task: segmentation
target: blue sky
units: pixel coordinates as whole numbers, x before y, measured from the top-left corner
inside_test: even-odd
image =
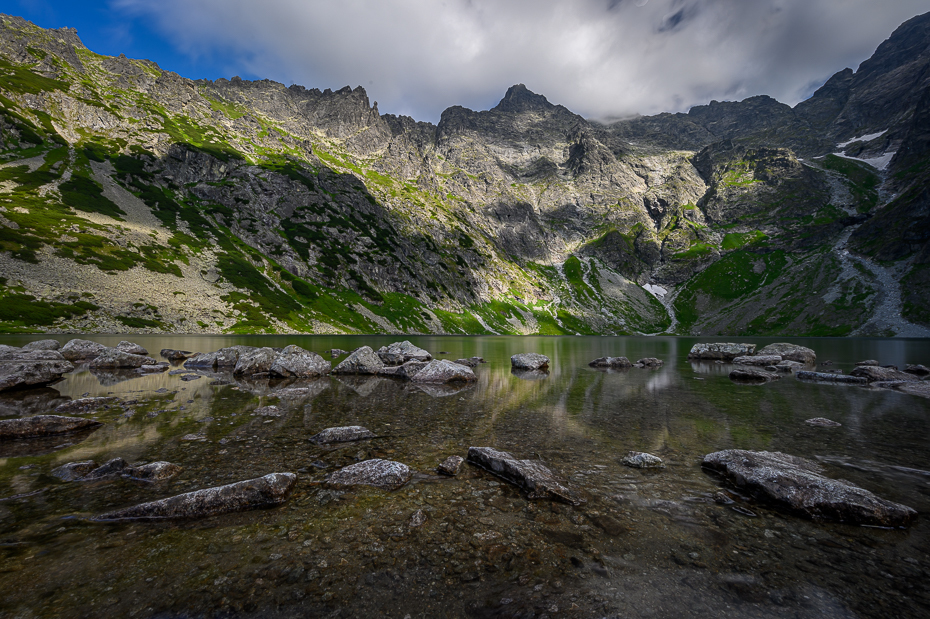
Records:
[[[632,115],[682,111],[715,100],[738,100],[764,93],[791,105],[808,97],[834,73],[846,67],[857,68],[899,24],[930,9],[929,0],[259,0],[7,0],[2,11],[23,17],[43,27],[75,27],[87,47],[98,53],[148,59],[187,78],[239,77],[246,79],[269,79],[323,89],[362,85],[383,113],[407,114],[418,120],[437,122],[443,109],[456,104],[479,110],[493,107],[511,85],[519,83],[588,118],[608,120]]]

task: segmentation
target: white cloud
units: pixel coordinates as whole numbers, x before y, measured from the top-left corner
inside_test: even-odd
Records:
[[[363,85],[382,112],[400,113],[435,122],[444,108],[456,104],[483,110],[495,104],[509,86],[518,82],[586,117],[600,118],[683,110],[712,99],[733,100],[764,93],[792,105],[812,93],[811,89],[845,66],[855,68],[903,21],[928,9],[926,0],[496,0],[150,0],[113,0],[114,7],[154,20],[180,50],[191,55],[221,56],[231,70],[321,88]]]

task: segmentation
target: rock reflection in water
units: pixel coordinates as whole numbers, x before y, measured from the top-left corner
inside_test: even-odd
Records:
[[[166,372],[103,385],[87,369],[78,369],[53,389],[6,410],[42,411],[40,402],[99,396],[118,397],[118,403],[87,415],[107,424],[78,444],[41,455],[0,458],[0,565],[4,586],[0,614],[43,617],[208,615],[223,616],[424,616],[700,616],[767,617],[926,616],[930,604],[927,524],[920,520],[903,532],[804,521],[731,491],[718,503],[723,484],[700,471],[704,454],[730,448],[782,451],[819,459],[830,473],[925,513],[930,507],[929,401],[899,393],[803,383],[788,375],[762,389],[742,389],[728,381],[728,365],[686,361],[694,338],[409,338],[418,346],[456,358],[485,357],[472,387],[434,391],[389,378],[341,376],[291,382],[237,379],[229,373],[190,371],[205,378],[187,383]],[[176,525],[131,523],[89,527],[81,519],[276,471],[300,471],[289,502],[271,510],[230,514]],[[521,490],[467,463],[454,478],[435,475],[438,463],[484,444],[543,464],[589,500],[583,507],[529,499]],[[118,456],[134,466],[163,460],[183,466],[182,474],[153,487],[118,478],[105,484],[64,484],[48,475],[57,465],[84,460],[105,462]],[[235,344],[280,347],[293,343],[316,352],[391,344],[391,337],[159,338],[131,337],[147,349],[215,350]],[[860,358],[900,364],[930,360],[930,345],[915,342],[809,340],[806,344],[847,371]],[[367,487],[327,488],[320,484],[333,472],[369,460],[401,461],[413,470],[411,481],[396,491]],[[510,355],[532,349],[552,359],[546,380],[523,380],[510,372]],[[589,369],[590,359],[609,356],[664,358],[665,367],[617,372]],[[318,446],[306,440],[326,428],[355,425],[369,428],[376,439]],[[667,464],[665,470],[631,469],[620,462],[630,450],[656,454]],[[820,415],[843,424],[827,432],[803,423]],[[278,417],[252,416],[256,408],[278,407]]]

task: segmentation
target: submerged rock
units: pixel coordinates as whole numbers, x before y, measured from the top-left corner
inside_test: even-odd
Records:
[[[779,355],[756,355],[754,356],[743,356],[737,357],[732,360],[732,363],[740,365],[759,366],[774,366],[782,362],[783,358]]]
[[[850,372],[850,376],[861,377],[866,378],[869,383],[880,381],[916,381],[920,379],[914,375],[899,371],[893,368],[873,366],[859,366]]]
[[[548,378],[549,374],[548,370],[541,369],[537,370],[527,370],[512,368],[510,373],[517,378],[529,381],[542,380]]]
[[[166,481],[175,477],[185,470],[181,466],[168,462],[162,461],[158,461],[147,464],[138,466],[130,467],[126,469],[123,476],[133,480],[139,481],[154,482]]]
[[[764,347],[755,354],[760,355],[776,355],[780,356],[785,360],[793,361],[808,365],[812,365],[816,363],[816,353],[812,349],[799,345],[788,343],[773,343]]]
[[[511,362],[512,368],[518,370],[546,370],[549,366],[550,359],[544,355],[536,353],[522,353],[511,356]]]
[[[369,346],[363,346],[352,353],[332,370],[332,374],[354,374],[373,375],[377,374],[384,368],[384,364],[375,352]]]
[[[95,358],[109,348],[104,345],[92,341],[80,339],[72,339],[62,346],[60,351],[64,358],[70,361],[85,361]]]
[[[74,481],[81,479],[97,467],[96,463],[90,459],[86,461],[74,462],[65,464],[56,468],[51,471],[51,475],[65,482]]]
[[[334,348],[329,351],[330,354],[332,359],[334,359],[340,356],[344,355],[349,354],[348,351],[342,350],[343,349]]]
[[[80,478],[80,481],[96,481],[120,477],[126,470],[130,468],[128,463],[122,458],[118,457],[110,460],[102,465],[88,472],[84,477]]]
[[[827,382],[845,384],[855,384],[860,385],[867,384],[868,380],[864,377],[859,377],[855,376],[824,372],[798,371],[795,375],[798,379],[804,381],[823,382]]]
[[[443,462],[438,465],[437,470],[441,474],[449,476],[457,476],[465,459],[460,456],[454,455],[446,458]]]
[[[820,466],[813,461],[779,452],[759,452],[740,450],[725,450],[706,455],[702,461],[705,467],[723,474],[729,481],[759,497],[766,498],[791,509],[811,519],[837,521],[851,524],[898,527],[907,525],[916,518],[917,512],[906,506],[879,498],[870,492],[845,481],[825,477]]]
[[[91,520],[99,522],[109,522],[127,520],[155,520],[200,518],[241,511],[276,506],[287,500],[297,482],[297,476],[292,473],[272,473],[262,477],[217,487],[199,490],[156,501],[145,503],[99,515]]]
[[[618,357],[602,357],[594,360],[588,364],[590,367],[620,369],[631,368],[632,364],[627,357],[623,356]]]
[[[904,372],[920,377],[930,376],[930,369],[925,366],[921,364],[908,364],[905,369]]]
[[[0,391],[4,391],[45,385],[59,381],[63,374],[73,371],[74,367],[70,362],[63,359],[51,359],[47,360],[35,359],[2,359],[0,363]],[[42,350],[26,354],[32,355],[42,355]]]
[[[473,357],[466,359],[457,359],[454,363],[461,365],[471,368],[475,368],[479,365],[480,361],[478,357]]]
[[[114,348],[122,352],[138,355],[147,356],[148,352],[145,348],[135,343],[127,341],[120,341]]]
[[[574,491],[561,484],[550,470],[538,461],[530,460],[519,460],[507,452],[499,451],[490,447],[470,447],[468,453],[468,461],[520,487],[529,492],[529,498],[549,498],[576,505],[586,502],[583,498]]]
[[[755,353],[756,344],[720,343],[698,343],[693,345],[688,355],[689,359],[719,360],[730,361],[739,356],[749,356]]]
[[[665,465],[659,457],[648,453],[635,451],[631,451],[621,460],[622,464],[635,468],[665,468]]]
[[[879,386],[911,395],[930,398],[930,381],[925,380],[917,382],[898,382],[890,383],[886,385],[878,383],[873,383],[873,386]]]
[[[350,442],[374,438],[377,436],[366,428],[361,426],[344,426],[325,429],[308,439],[310,441],[319,444],[337,443]]]
[[[100,353],[90,364],[90,368],[95,369],[131,369],[138,368],[144,365],[156,365],[157,361],[150,357],[126,352],[113,348],[108,348]]]
[[[302,378],[323,376],[329,374],[333,365],[315,352],[308,351],[296,345],[289,345],[276,355],[269,371],[272,375],[287,378],[295,377]]]
[[[55,412],[62,415],[77,414],[85,414],[111,405],[119,402],[119,398],[115,397],[89,397],[70,401],[62,404],[55,408]]]
[[[804,422],[809,425],[819,427],[841,427],[843,424],[821,417],[809,419]]]
[[[729,373],[729,377],[733,382],[755,383],[759,384],[766,383],[782,378],[776,373],[752,367],[746,367],[744,368],[736,368]]]
[[[275,417],[279,417],[283,415],[283,411],[276,406],[271,405],[258,408],[253,411],[252,416]]]
[[[400,462],[377,459],[371,459],[345,467],[331,474],[326,480],[327,484],[338,487],[345,486],[367,485],[387,490],[395,490],[407,483],[412,476],[412,472],[408,466]]]
[[[414,360],[426,362],[432,360],[432,355],[427,351],[414,345],[410,341],[394,342],[388,346],[380,348],[378,353],[388,353],[396,355],[401,355],[403,358],[403,362]]]
[[[444,359],[442,360],[433,360],[429,362],[415,373],[410,379],[415,383],[425,383],[442,384],[456,382],[472,382],[478,380],[471,368]]]
[[[61,345],[57,340],[51,339],[44,339],[30,342],[23,346],[22,351],[52,350],[56,351],[60,349]]]
[[[48,436],[90,429],[99,427],[104,424],[94,420],[77,417],[69,417],[53,415],[37,415],[32,417],[4,420],[0,420],[0,440]]]

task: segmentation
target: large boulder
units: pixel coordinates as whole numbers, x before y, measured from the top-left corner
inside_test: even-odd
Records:
[[[428,362],[425,367],[416,372],[410,379],[413,383],[427,383],[440,384],[456,382],[472,382],[478,380],[471,368],[451,361],[434,359]]]
[[[536,460],[519,460],[509,453],[496,450],[490,447],[469,447],[467,461],[484,469],[529,492],[529,498],[548,498],[576,505],[586,502],[581,496],[558,481],[552,471]]]
[[[781,378],[779,374],[760,369],[753,367],[734,368],[729,374],[729,378],[735,382],[760,384],[770,382]]]
[[[240,354],[240,346],[223,348],[217,351],[206,353],[200,353],[190,357],[182,365],[186,368],[195,369],[224,369],[228,370],[233,368],[237,365]],[[253,347],[247,347],[249,350]]]
[[[63,359],[0,359],[0,392],[9,390],[46,385],[60,380],[63,374],[73,371],[74,367],[72,363]],[[51,354],[58,355],[55,351],[35,351],[28,353],[22,353],[23,356],[38,356]]]
[[[308,351],[296,345],[289,345],[276,355],[270,368],[270,373],[275,376],[287,378],[296,377],[317,377],[329,374],[332,367],[331,362],[314,352]]]
[[[755,356],[743,356],[737,357],[732,360],[733,364],[742,365],[759,366],[763,367],[768,366],[775,366],[782,362],[783,358],[779,355],[757,355]]]
[[[47,350],[52,350],[56,351],[61,348],[61,344],[57,340],[51,339],[44,339],[30,342],[23,346],[22,350],[26,351]]]
[[[736,357],[753,355],[756,348],[756,344],[736,343],[698,343],[693,345],[688,355],[688,359],[716,360],[731,361]]]
[[[394,342],[388,346],[379,349],[378,353],[386,353],[394,355],[399,355],[403,357],[403,362],[414,360],[426,362],[432,360],[432,355],[427,351],[414,345],[410,341]]]
[[[774,343],[766,346],[757,352],[757,355],[776,355],[780,356],[785,360],[794,361],[808,365],[812,365],[816,363],[816,354],[812,349],[799,345],[787,343]]]
[[[400,488],[409,481],[412,476],[412,472],[408,466],[400,462],[378,459],[372,459],[345,467],[335,472],[326,479],[327,484],[337,487],[347,487],[359,485],[367,485],[387,490],[394,490]]]
[[[92,519],[98,522],[107,522],[129,520],[159,520],[200,518],[235,512],[277,506],[288,499],[296,484],[297,476],[292,473],[272,473],[262,477],[226,485],[199,490],[156,501],[149,502],[99,515]]]
[[[549,366],[550,359],[544,355],[536,353],[521,353],[512,356],[511,361],[512,369],[521,370],[546,370]]]
[[[275,360],[277,353],[271,347],[263,347],[239,352],[240,353],[233,371],[234,376],[249,376],[257,374],[268,374]]]
[[[369,346],[363,346],[352,353],[332,370],[332,374],[355,374],[372,375],[377,374],[384,368],[384,364],[375,352]]]
[[[148,351],[142,346],[132,342],[126,341],[121,341],[114,347],[118,350],[127,353],[146,356],[148,355]]]
[[[162,349],[159,354],[170,361],[176,361],[185,360],[193,354],[193,352],[174,349]]]
[[[389,376],[406,380],[410,380],[422,369],[428,365],[428,362],[410,360],[399,366],[386,366],[381,369],[378,374],[382,376]]]
[[[917,376],[891,368],[876,366],[859,366],[850,372],[850,376],[861,377],[865,378],[870,383],[877,382],[900,381],[916,381],[920,380]]]
[[[917,513],[909,507],[879,498],[870,492],[843,480],[836,480],[824,476],[821,467],[813,461],[779,452],[758,452],[742,450],[726,450],[705,455],[702,466],[719,473],[739,488],[761,498],[770,500],[812,519],[844,522],[849,524],[894,527],[906,526],[916,518]]]
[[[618,357],[603,357],[595,359],[588,364],[590,367],[618,369],[631,368],[632,364],[627,357],[623,356]]]
[[[138,368],[144,365],[154,365],[158,362],[153,358],[141,355],[124,352],[114,348],[111,348],[104,351],[92,360],[89,368],[96,369],[133,369]]]
[[[351,442],[374,438],[377,436],[366,428],[361,426],[346,426],[325,429],[308,439],[310,441],[317,444],[322,444]]]
[[[0,362],[7,361],[65,361],[60,352],[52,350],[36,350],[28,351],[20,349],[16,349],[13,351],[0,351]]]
[[[77,417],[70,417],[51,415],[37,415],[30,417],[4,420],[0,420],[0,440],[49,436],[98,428],[104,424],[94,420]]]
[[[84,361],[92,359],[109,349],[107,346],[92,341],[80,339],[72,339],[59,349],[64,358],[70,361]]]

